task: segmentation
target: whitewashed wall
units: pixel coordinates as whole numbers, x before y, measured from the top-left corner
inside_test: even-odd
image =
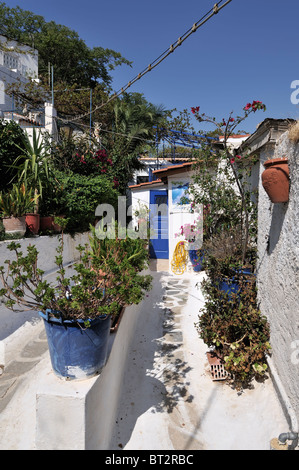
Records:
[[[167,186],[163,186],[162,184],[148,187],[146,186],[138,188],[134,188],[132,191],[132,216],[138,208],[142,205],[149,207],[150,197],[150,189],[168,189],[168,222],[169,244],[169,270],[171,270],[171,262],[177,243],[186,239],[182,236],[176,236],[180,231],[181,226],[185,224],[194,224],[199,214],[190,212],[190,205],[179,207],[173,203],[172,193],[173,187],[173,183],[179,182],[182,183],[192,183],[192,171],[181,175],[169,176]],[[133,226],[137,226],[137,218],[133,216]],[[201,246],[197,244],[189,248],[199,249]]]
[[[299,146],[295,146],[289,142],[286,132],[279,140],[274,153],[274,158],[287,155],[289,159],[291,185],[289,202],[284,204],[272,204],[262,188],[260,188],[259,209],[259,257],[258,288],[262,311],[270,319],[271,331],[271,342],[273,350],[273,361],[286,388],[287,392],[299,418],[299,284],[299,158]],[[261,165],[268,156],[265,151],[261,155]]]
[[[189,173],[185,173],[181,175],[171,176],[168,177],[169,210],[169,256],[170,266],[177,243],[185,240],[184,236],[175,236],[180,232],[180,228],[186,224],[194,224],[199,214],[190,212],[190,204],[184,207],[182,206],[181,210],[173,203],[172,194],[173,185],[177,182],[188,183],[190,184],[192,181],[192,172]],[[191,246],[190,248],[198,249],[201,246],[197,245],[195,246]]]
[[[258,214],[258,254],[257,277],[258,295],[261,311],[268,318],[270,325],[272,353],[270,360],[288,399],[295,416],[299,419],[299,274],[299,145],[294,144],[289,141],[286,129],[288,124],[273,120],[264,123],[248,142],[252,150],[260,157],[258,181],[259,189]],[[264,163],[267,159],[287,156],[289,160],[290,176],[291,183],[289,203],[272,204],[261,184],[261,175],[264,170]]]

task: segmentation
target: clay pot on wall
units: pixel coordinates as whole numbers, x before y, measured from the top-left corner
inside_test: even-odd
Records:
[[[268,160],[264,163],[265,169],[262,175],[262,184],[272,203],[283,203],[289,201],[289,175],[288,158],[279,158],[277,159]]]

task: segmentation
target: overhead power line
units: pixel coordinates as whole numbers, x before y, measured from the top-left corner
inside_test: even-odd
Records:
[[[67,122],[74,122],[91,115],[91,114],[105,106],[114,99],[122,94],[137,81],[141,79],[143,76],[151,71],[156,67],[179,47],[188,37],[194,33],[209,20],[233,0],[227,0],[223,5],[219,5],[224,1],[222,0],[214,5],[202,18],[192,25],[192,27],[181,36],[177,40],[175,43],[171,44],[169,48],[167,49],[141,72],[137,75],[118,91],[111,95],[109,99],[105,102],[97,106],[92,110],[82,115],[76,117]]]

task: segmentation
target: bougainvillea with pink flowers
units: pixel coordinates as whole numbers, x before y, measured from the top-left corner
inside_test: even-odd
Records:
[[[207,122],[217,127],[212,139],[203,144],[194,171],[194,184],[191,190],[196,203],[201,203],[206,210],[204,217],[204,233],[206,237],[203,244],[205,277],[201,283],[201,287],[205,301],[200,311],[196,327],[200,337],[213,353],[222,360],[223,368],[230,374],[230,383],[239,389],[249,386],[253,378],[263,378],[267,369],[266,356],[270,351],[270,341],[269,325],[266,318],[262,316],[258,305],[256,279],[254,274],[257,258],[257,208],[250,178],[252,167],[257,161],[251,154],[247,155],[246,142],[234,145],[238,140],[234,138],[244,134],[237,131],[237,127],[246,120],[249,115],[260,110],[265,111],[266,107],[261,101],[255,100],[244,105],[242,116],[233,116],[232,112],[225,118],[217,120],[201,113],[198,105],[190,110],[199,122]]]
[[[252,102],[248,102],[243,108],[243,116],[234,116],[232,111],[226,118],[218,120],[214,117],[211,117],[206,114],[201,112],[200,106],[191,107],[191,112],[199,123],[205,122],[211,124],[216,128],[222,147],[222,151],[220,153],[218,144],[218,151],[215,151],[215,147],[206,149],[208,154],[210,154],[211,161],[214,159],[217,152],[224,164],[218,172],[218,176],[226,164],[230,173],[227,172],[221,183],[225,192],[225,184],[229,181],[231,176],[239,194],[240,210],[242,221],[242,241],[243,245],[242,256],[242,262],[246,261],[245,260],[249,237],[249,216],[247,188],[245,187],[244,176],[241,170],[243,160],[243,156],[240,152],[236,152],[234,148],[230,145],[230,138],[237,135],[237,129],[247,118],[250,114],[260,110],[266,111],[266,105],[261,101],[257,100],[253,100]],[[225,211],[218,208],[218,212],[222,213],[222,218],[224,221],[224,216]],[[237,212],[237,205],[234,211]],[[232,214],[234,208],[232,204]],[[199,169],[200,172],[200,164]]]

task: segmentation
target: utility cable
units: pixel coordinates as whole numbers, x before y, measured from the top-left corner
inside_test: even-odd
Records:
[[[193,33],[194,33],[210,19],[233,0],[227,0],[222,6],[218,6],[224,1],[222,0],[214,4],[213,9],[211,9],[186,32],[181,36],[177,39],[176,43],[171,44],[169,48],[165,51],[156,59],[145,69],[136,76],[117,92],[111,95],[111,97],[104,103],[96,107],[92,110],[82,115],[73,118],[70,122],[74,122],[79,120],[90,115],[105,106],[114,99],[122,94],[137,81],[160,64],[164,60],[172,53]]]

